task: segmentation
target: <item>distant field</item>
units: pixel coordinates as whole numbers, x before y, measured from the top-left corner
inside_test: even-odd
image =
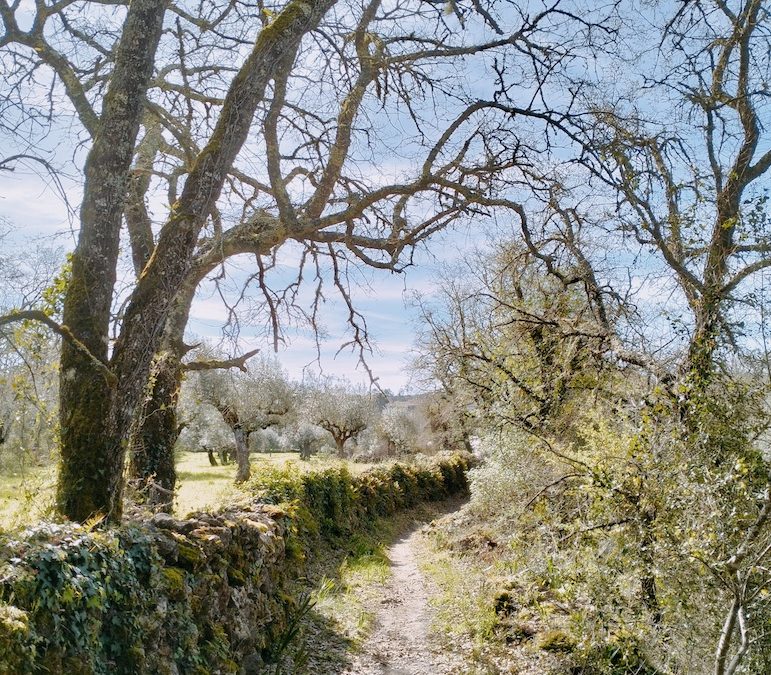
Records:
[[[175,512],[181,517],[194,510],[217,507],[224,503],[244,496],[244,492],[234,486],[235,464],[214,467],[210,465],[206,453],[187,453],[179,453],[177,462],[178,484]],[[52,507],[55,487],[55,467],[37,467],[24,472],[0,472],[0,528],[23,526],[45,517]],[[300,461],[298,453],[279,453],[263,454],[251,454],[252,474],[259,473],[261,465],[282,465],[290,461],[303,470],[317,469],[345,463],[353,473],[362,472],[373,465],[345,462],[326,456],[313,458],[307,462]]]
[[[5,472],[0,473],[0,527],[5,528],[25,525],[45,517],[52,507],[55,485],[55,467],[33,467],[23,472],[19,471]]]

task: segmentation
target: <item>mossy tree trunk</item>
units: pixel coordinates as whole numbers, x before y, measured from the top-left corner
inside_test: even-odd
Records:
[[[147,88],[151,77],[165,12],[165,4],[154,0],[134,0],[129,7],[94,142],[86,160],[84,194],[81,210],[79,240],[72,259],[72,276],[64,299],[63,322],[97,360],[108,363],[109,326],[115,281],[124,198]],[[95,516],[119,516],[122,473],[121,438],[109,424],[116,392],[90,359],[64,339],[60,367],[61,462],[57,488],[57,509],[72,520],[83,521]]]
[[[68,344],[62,356],[60,407],[62,427],[62,462],[58,490],[58,509],[65,515],[81,522],[97,514],[119,521],[122,508],[123,472],[127,443],[146,392],[152,366],[163,343],[165,326],[178,292],[191,269],[200,231],[216,204],[229,171],[249,133],[256,110],[264,100],[266,88],[287,59],[295,54],[302,37],[315,27],[336,0],[293,0],[259,33],[254,48],[233,79],[212,136],[193,164],[183,189],[130,298],[109,365],[118,385],[111,390],[96,369]],[[86,166],[86,181],[79,242],[74,256],[72,281],[65,297],[64,322],[98,359],[107,362],[108,330],[116,272],[121,219],[144,101],[164,16],[165,4],[154,0],[134,0],[130,4],[98,132]]]
[[[248,442],[250,433],[238,424],[233,430],[235,442],[235,446],[237,466],[235,481],[238,484],[248,481],[251,475],[251,470],[249,456],[249,447]]]
[[[650,613],[652,621],[656,625],[661,624],[662,612],[657,591],[654,554],[656,542],[654,531],[655,523],[655,514],[651,511],[644,511],[641,518],[642,534],[640,551],[641,561],[641,572],[640,585],[643,604]]]
[[[173,492],[176,485],[173,451],[179,432],[177,406],[185,370],[181,360],[188,350],[184,345],[183,339],[196,289],[203,279],[222,262],[223,258],[245,253],[265,254],[284,241],[287,233],[280,220],[266,214],[259,220],[252,221],[245,227],[233,228],[218,246],[213,246],[200,252],[176,295],[174,305],[167,319],[162,347],[155,360],[144,404],[138,411],[134,424],[137,431],[132,436],[130,452],[133,478],[140,483],[159,482],[164,489]],[[222,463],[227,464],[227,456],[222,456]]]
[[[730,294],[729,263],[735,244],[735,231],[740,213],[740,201],[743,188],[731,181],[717,200],[717,214],[703,275],[704,282],[700,295],[692,305],[694,316],[694,328],[690,341],[687,357],[684,365],[680,398],[681,416],[693,441],[702,433],[703,408],[714,378],[716,354],[718,350],[720,335],[725,333],[721,315]]]
[[[182,376],[182,364],[178,349],[171,348],[159,354],[153,365],[148,386],[148,392],[138,418],[142,423],[136,425],[131,442],[130,474],[140,494],[144,495],[147,501],[165,511],[171,510],[176,482],[176,473],[174,457],[174,447],[182,428],[178,420],[177,407]]]

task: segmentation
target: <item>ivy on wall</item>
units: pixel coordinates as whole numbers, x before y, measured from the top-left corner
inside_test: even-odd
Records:
[[[134,523],[108,530],[94,530],[78,525],[43,524],[0,539],[0,672],[23,673],[233,673],[251,659],[259,661],[290,622],[295,602],[291,583],[301,572],[320,539],[332,544],[372,527],[377,519],[425,501],[439,500],[465,491],[469,457],[456,455],[424,465],[393,465],[353,477],[345,468],[306,473],[290,468],[268,471],[250,482],[256,498],[250,506],[226,507],[216,513],[199,512],[182,521],[161,513],[144,523]]]

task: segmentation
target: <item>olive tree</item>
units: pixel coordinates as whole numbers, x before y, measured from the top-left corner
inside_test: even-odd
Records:
[[[384,440],[389,454],[404,454],[414,451],[417,446],[419,431],[415,413],[397,405],[391,404],[384,408],[378,421],[377,428],[378,436]]]
[[[218,466],[216,456],[219,456],[223,464],[227,464],[231,456],[235,457],[233,433],[224,422],[220,413],[210,405],[202,405],[196,390],[196,382],[187,379],[183,384],[179,404],[179,416],[181,428],[176,448],[192,452],[205,451],[212,466]]]
[[[346,443],[371,425],[376,417],[376,408],[371,394],[355,389],[349,382],[328,378],[320,378],[319,380],[306,387],[301,415],[307,420],[328,432],[333,438],[338,455],[344,458]]]
[[[240,484],[250,478],[249,437],[253,432],[284,423],[293,410],[295,403],[295,393],[285,374],[275,360],[262,358],[251,362],[246,372],[208,369],[200,371],[196,377],[196,386],[199,400],[212,406],[220,413],[222,419],[232,432],[235,443],[237,467],[235,482]]]
[[[329,437],[329,433],[319,426],[305,421],[298,421],[287,429],[288,435],[288,439],[290,446],[297,449],[300,454],[300,459],[307,460],[322,447]]]

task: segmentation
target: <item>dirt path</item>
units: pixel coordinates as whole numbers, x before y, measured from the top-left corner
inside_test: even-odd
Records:
[[[387,552],[392,565],[392,576],[384,587],[374,623],[374,629],[346,673],[365,675],[383,674],[394,675],[445,675],[464,672],[456,656],[449,653],[444,653],[431,633],[432,612],[425,580],[419,569],[415,550],[420,536],[420,528],[416,527],[398,540]]]

